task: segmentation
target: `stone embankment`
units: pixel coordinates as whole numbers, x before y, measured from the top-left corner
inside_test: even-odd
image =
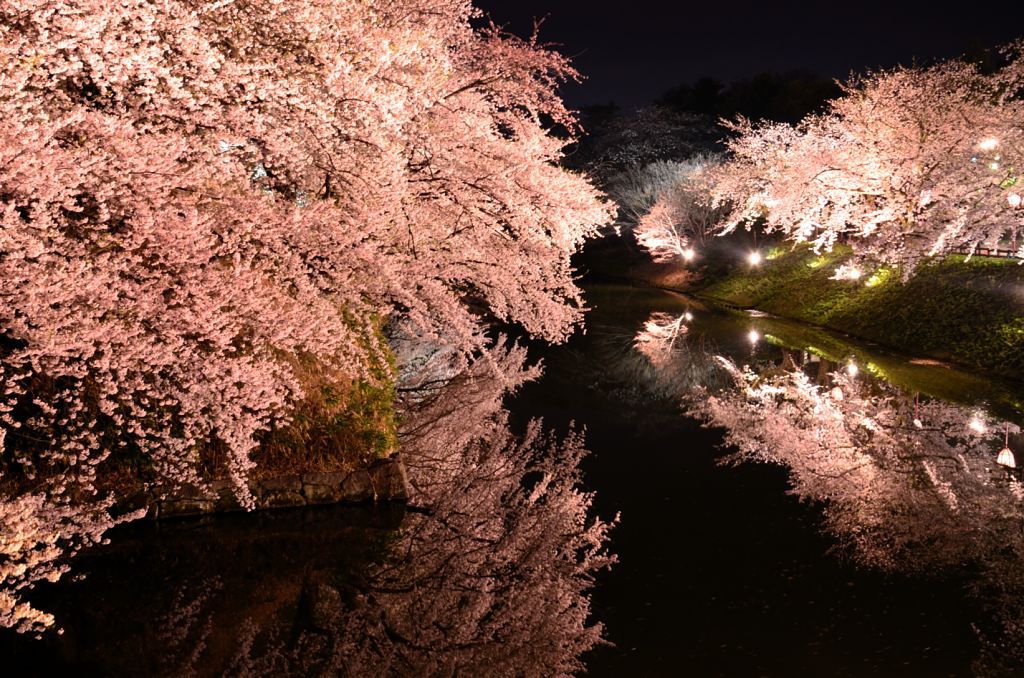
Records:
[[[349,472],[307,473],[250,480],[249,487],[258,510],[344,503],[353,504],[372,502],[405,502],[408,496],[408,481],[405,469],[397,453],[388,458],[376,461],[367,468]],[[147,519],[161,519],[202,515],[245,510],[239,504],[229,481],[213,481],[207,488],[183,487],[172,492],[140,494],[122,508],[130,510],[145,508]]]

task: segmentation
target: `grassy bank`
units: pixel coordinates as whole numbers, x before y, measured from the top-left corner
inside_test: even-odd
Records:
[[[376,336],[362,338],[367,349],[373,343],[386,347],[379,354],[369,351],[365,377],[358,378],[325,364],[309,354],[280,354],[279,359],[289,364],[303,392],[282,425],[263,433],[250,458],[256,463],[249,476],[253,480],[309,473],[349,472],[367,468],[377,460],[387,457],[397,449],[396,376],[395,358],[386,346],[381,322],[375,319],[371,329]],[[101,490],[118,498],[134,497],[149,487],[162,487],[168,481],[157,472],[151,458],[131,443],[101,463],[97,470],[97,483]],[[224,444],[215,438],[195,442],[198,476],[205,481],[219,481],[228,479],[228,455]],[[120,436],[120,431],[112,431],[111,436]]]
[[[850,257],[850,249],[839,247],[831,253],[816,255],[805,247],[774,249],[760,268],[738,267],[700,291],[703,296],[746,308],[753,308],[841,331],[909,353],[944,359],[1024,378],[1024,268],[1015,261],[951,256],[923,267],[905,283],[897,270],[885,268],[865,272],[860,280],[830,280],[836,268]]]

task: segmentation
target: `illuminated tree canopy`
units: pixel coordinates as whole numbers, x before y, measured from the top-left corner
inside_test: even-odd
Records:
[[[743,224],[763,223],[766,230],[784,234],[789,240],[812,243],[817,250],[829,249],[839,240],[848,241],[861,258],[901,266],[906,276],[925,258],[980,244],[995,245],[1001,238],[1018,233],[1022,224],[1018,178],[1024,146],[1024,102],[1020,98],[1022,61],[1015,58],[994,74],[983,73],[974,65],[955,60],[926,68],[903,68],[875,73],[849,81],[824,114],[810,116],[794,127],[783,124],[755,124],[743,119],[730,124],[736,135],[728,144],[732,160],[717,172],[713,189],[717,202],[733,208],[720,227],[726,233]]]
[[[578,76],[565,59],[530,42],[470,25],[476,14],[468,0],[194,2],[5,0],[0,5],[0,498],[3,536],[18,533],[25,514],[13,493],[28,483],[54,507],[91,500],[97,466],[112,454],[139,457],[168,483],[198,483],[197,451],[205,445],[223,446],[240,501],[250,503],[246,482],[261,433],[287,422],[292,405],[304,395],[293,366],[310,360],[331,372],[368,379],[366,365],[383,354],[376,320],[397,317],[469,354],[486,344],[479,316],[465,300],[546,340],[562,341],[582,316],[568,257],[611,215],[588,181],[557,166],[566,140],[549,134],[550,124],[576,133],[575,119],[555,93],[559,82]],[[3,624],[35,628],[35,621],[5,596],[0,612]],[[84,539],[97,527],[70,521],[60,543]],[[38,554],[50,552],[58,537],[40,536]],[[4,541],[0,553],[36,548]]]

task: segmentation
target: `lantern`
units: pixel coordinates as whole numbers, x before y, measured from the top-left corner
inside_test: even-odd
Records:
[[[1015,456],[1009,447],[1004,447],[999,453],[996,460],[998,464],[1008,469],[1016,469]]]

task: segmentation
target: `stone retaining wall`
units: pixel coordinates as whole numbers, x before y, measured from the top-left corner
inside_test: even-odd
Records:
[[[297,474],[249,481],[249,486],[258,509],[266,509],[342,503],[361,503],[383,501],[406,501],[409,493],[407,475],[398,454],[394,454],[390,458],[379,460],[366,469],[347,472]],[[207,489],[187,487],[160,496],[143,495],[130,502],[126,509],[147,508],[147,519],[160,519],[245,510],[237,503],[230,481],[213,481]]]

